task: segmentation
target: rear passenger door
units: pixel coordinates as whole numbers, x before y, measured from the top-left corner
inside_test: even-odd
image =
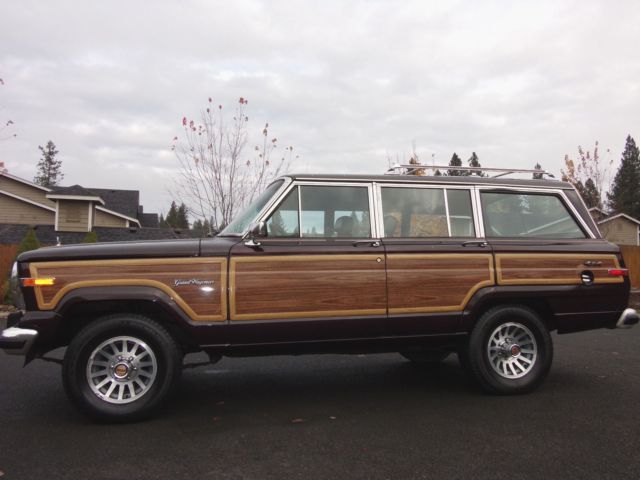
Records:
[[[472,295],[482,287],[493,285],[494,275],[491,249],[479,234],[477,216],[473,206],[474,191],[472,187],[450,186],[377,184],[376,189],[380,205],[379,224],[383,226],[383,241],[386,253],[389,332],[393,335],[418,335],[451,333],[457,330],[462,312]]]

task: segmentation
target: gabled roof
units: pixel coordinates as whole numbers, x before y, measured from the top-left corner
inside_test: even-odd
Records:
[[[105,204],[104,200],[91,191],[77,184],[69,187],[55,187],[51,192],[46,195],[47,198],[57,200],[77,200],[94,201],[102,204],[103,205]]]
[[[0,190],[0,194],[10,197],[19,201],[21,201],[32,205],[40,208],[48,210],[52,212],[55,212],[55,208],[50,207],[34,201],[9,192],[3,191],[5,190]]]
[[[624,218],[638,225],[640,225],[640,221],[628,215],[623,213],[619,213],[619,214],[609,217],[603,220],[598,222],[598,224],[602,224],[613,220],[619,218]]]
[[[49,192],[52,190],[50,189],[42,186],[31,182],[16,176],[12,175],[5,171],[0,171],[0,175],[11,179],[15,181],[44,191]]]
[[[600,208],[596,207],[592,207],[588,209],[589,212],[596,211],[602,213],[603,215],[607,215],[607,212]]]
[[[90,188],[89,191],[103,199],[105,208],[122,214],[132,218],[137,218],[139,202],[139,191],[135,190],[104,189],[94,188]]]

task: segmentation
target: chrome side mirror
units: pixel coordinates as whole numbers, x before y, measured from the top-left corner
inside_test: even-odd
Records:
[[[253,248],[261,246],[261,242],[254,240],[257,238],[263,238],[268,236],[268,232],[266,222],[261,221],[252,224],[247,235],[248,239],[244,243],[244,245]]]

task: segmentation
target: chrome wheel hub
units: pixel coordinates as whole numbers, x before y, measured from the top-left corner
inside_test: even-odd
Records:
[[[497,373],[504,378],[513,379],[522,377],[528,373],[535,364],[537,357],[537,344],[534,336],[530,330],[525,326],[519,323],[514,322],[510,322],[501,325],[496,328],[489,337],[487,345],[487,355],[492,368]]]
[[[92,353],[87,363],[86,376],[89,385],[93,393],[106,402],[116,404],[125,404],[137,400],[146,393],[153,384],[156,377],[158,366],[155,354],[146,343],[134,337],[122,336],[109,339],[99,345]]]

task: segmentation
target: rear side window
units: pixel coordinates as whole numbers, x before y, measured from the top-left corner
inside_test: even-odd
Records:
[[[586,236],[559,197],[551,194],[535,194],[495,192],[481,192],[482,210],[486,237],[529,237],[552,238],[565,238],[578,239]]]
[[[414,238],[419,237],[475,237],[470,193],[468,190],[445,189],[439,188],[416,188],[382,187],[381,190],[384,230],[386,237]]]

